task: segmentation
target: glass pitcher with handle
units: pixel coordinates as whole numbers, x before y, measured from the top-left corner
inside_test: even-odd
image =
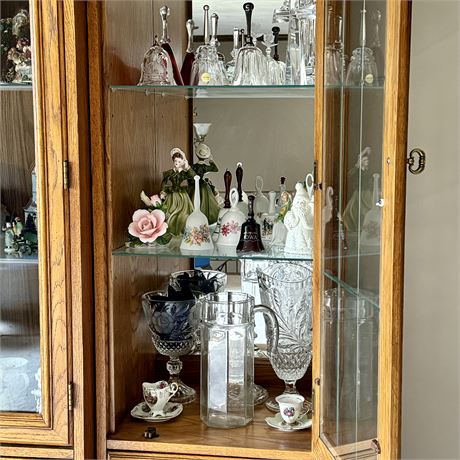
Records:
[[[278,323],[276,317],[270,309],[262,305],[255,306],[254,297],[243,292],[224,292],[209,294],[200,300],[202,313],[201,332],[202,345],[201,350],[201,386],[200,411],[201,419],[207,426],[223,428],[233,428],[247,425],[253,420],[254,412],[254,314],[259,311],[264,313],[265,320],[269,322],[274,333],[271,337],[270,350],[276,350],[278,339]]]

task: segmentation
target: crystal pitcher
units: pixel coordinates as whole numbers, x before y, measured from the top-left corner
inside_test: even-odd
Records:
[[[200,300],[202,312],[201,335],[202,342],[201,355],[201,384],[200,413],[202,421],[209,426],[223,428],[231,428],[244,426],[252,421],[254,413],[254,313],[260,311],[264,313],[264,318],[269,320],[271,329],[274,333],[271,338],[270,350],[276,350],[278,338],[278,325],[276,317],[270,309],[261,305],[254,306],[254,297],[240,292],[211,293]]]

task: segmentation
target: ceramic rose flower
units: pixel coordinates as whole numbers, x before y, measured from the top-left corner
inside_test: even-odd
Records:
[[[166,217],[164,212],[158,209],[156,209],[151,212],[144,210],[137,210],[133,215],[133,222],[129,225],[128,230],[131,235],[140,239],[141,243],[150,243],[155,242],[156,239],[164,235],[167,231],[168,226],[165,221]]]

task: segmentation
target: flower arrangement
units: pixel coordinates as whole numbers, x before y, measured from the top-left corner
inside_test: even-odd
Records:
[[[143,190],[140,196],[142,201],[147,207],[147,209],[139,209],[134,212],[131,223],[129,225],[128,230],[130,237],[129,246],[151,245],[156,244],[161,245],[165,245],[169,243],[172,237],[171,233],[168,232],[167,215],[167,211],[162,194],[148,197]]]

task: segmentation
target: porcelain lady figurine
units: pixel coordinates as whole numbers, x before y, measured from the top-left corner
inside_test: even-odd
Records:
[[[178,148],[173,148],[170,153],[172,160],[174,164],[174,168],[164,172],[161,186],[162,191],[165,195],[165,205],[167,208],[169,216],[168,221],[168,228],[171,233],[176,236],[180,236],[184,231],[187,218],[193,211],[193,205],[190,199],[188,191],[188,181],[196,175],[193,170],[189,165],[184,152]]]
[[[313,218],[309,204],[309,200],[308,195],[304,188],[302,183],[296,183],[296,194],[293,200],[292,207],[286,214],[284,221],[287,231],[285,250],[286,253],[307,255],[311,255],[313,247],[312,241],[313,235]]]
[[[216,196],[215,188],[209,179],[204,177],[207,173],[214,172],[218,172],[218,168],[213,160],[210,148],[204,143],[205,136],[207,135],[211,124],[207,123],[195,123],[194,125],[197,138],[195,145],[195,153],[198,159],[192,166],[193,171],[200,177],[199,185],[200,191],[201,210],[206,216],[210,225],[216,224],[220,209]],[[191,198],[194,194],[194,190],[191,186]]]
[[[207,218],[200,210],[200,200],[199,185],[200,177],[196,174],[194,178],[195,183],[194,202],[194,211],[187,217],[184,234],[180,248],[183,251],[199,251],[202,253],[212,252],[214,248],[214,245],[211,238],[211,234]]]

